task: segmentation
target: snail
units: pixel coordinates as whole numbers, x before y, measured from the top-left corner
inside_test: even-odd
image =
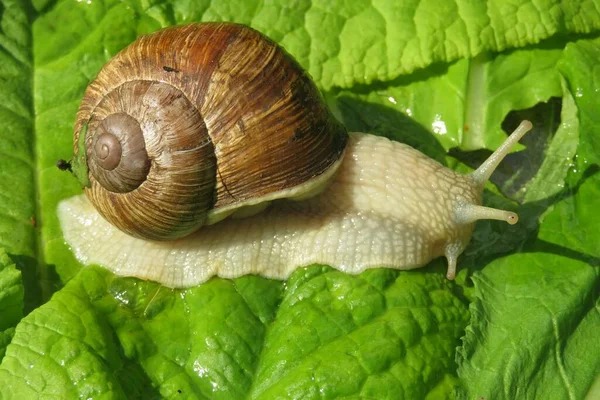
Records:
[[[74,130],[73,171],[84,187],[85,194],[60,202],[58,213],[64,237],[80,262],[101,264],[119,274],[157,281],[168,287],[189,287],[205,281],[215,275],[231,278],[251,273],[284,280],[295,268],[320,263],[354,274],[375,266],[413,270],[442,255],[448,259],[447,278],[455,277],[457,258],[468,244],[477,219],[498,219],[514,225],[519,217],[513,212],[482,207],[483,186],[505,155],[532,126],[525,120],[479,168],[469,175],[460,175],[407,145],[371,134],[348,132],[330,113],[315,85],[297,62],[278,45],[250,27],[231,23],[203,23],[168,28],[139,38],[108,62],[87,89],[78,112]]]

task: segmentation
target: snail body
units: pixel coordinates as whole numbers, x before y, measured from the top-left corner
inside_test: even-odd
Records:
[[[118,67],[106,67],[86,93],[75,127],[75,153],[84,148],[88,170],[85,177],[92,181],[84,194],[61,202],[58,212],[65,239],[81,263],[102,265],[118,274],[157,281],[169,287],[190,287],[217,275],[230,278],[253,273],[284,280],[295,268],[317,263],[329,265],[352,274],[377,266],[413,270],[442,255],[448,259],[448,279],[454,278],[457,258],[468,244],[477,219],[495,219],[517,223],[517,214],[481,206],[483,186],[500,161],[532,126],[524,121],[497,151],[471,175],[460,175],[409,146],[377,136],[360,133],[348,133],[333,119],[309,79],[285,53],[279,67],[293,69],[292,73],[273,68],[242,79],[253,83],[236,88],[229,83],[238,72],[216,72],[222,65],[209,57],[219,57],[237,43],[266,41],[270,56],[282,51],[251,29],[232,24],[202,24],[168,29],[140,39],[115,57]],[[166,34],[183,48],[184,54],[202,65],[211,65],[213,77],[198,84],[217,91],[202,94],[202,98],[230,96],[216,117],[209,114],[189,95],[181,95],[179,80],[170,80],[171,69],[185,70],[175,51],[158,54],[159,61],[150,61],[154,41]],[[191,195],[183,190],[188,185],[169,181],[178,175],[208,177],[206,183],[189,185],[196,191]],[[226,133],[214,133],[198,138],[185,135],[179,142],[177,135],[191,127],[210,132],[212,126],[224,126]],[[272,100],[249,112],[231,91],[242,89],[242,98],[251,102],[266,97]],[[113,119],[122,124],[108,133],[124,143],[118,153],[106,152],[114,138],[105,136]],[[156,69],[163,64],[175,65],[153,80],[150,75],[134,76],[142,68]],[[182,170],[172,169],[165,176],[158,174],[178,155],[188,156]],[[222,177],[231,162],[239,173],[245,161],[249,163],[249,173],[240,175],[241,185],[230,175]],[[219,43],[220,55],[199,53],[197,41]],[[105,177],[95,162],[107,164],[112,172],[121,168],[127,178]],[[158,194],[158,201],[142,199],[119,201],[120,189],[128,196]],[[248,151],[248,139],[260,137],[259,121],[268,121],[262,131],[271,132]],[[149,157],[134,162],[135,168],[122,162],[127,154],[145,154]],[[275,94],[264,94],[274,80],[259,81],[267,76],[275,76]],[[251,164],[258,159],[275,168],[266,174],[260,172],[261,163]],[[198,192],[210,194],[198,213]],[[145,131],[159,131],[157,143],[146,137]],[[187,215],[185,200],[192,203],[194,221]],[[111,74],[118,74],[117,84],[105,86]],[[234,30],[234,38],[222,41],[219,35]],[[185,210],[169,215],[170,205],[181,207]],[[126,140],[122,131],[133,131],[134,138]],[[242,58],[232,55],[236,65],[245,65]],[[282,78],[298,79],[300,83],[290,84]],[[191,103],[192,111],[177,111]],[[134,73],[123,70],[139,64]],[[205,28],[211,35],[196,36]],[[168,180],[166,189],[161,189],[162,180]],[[291,121],[283,117],[291,111]],[[245,90],[258,90],[256,96]],[[260,187],[241,190],[253,184]],[[273,106],[275,116],[265,104]],[[243,218],[225,218],[233,214]],[[129,173],[137,167],[138,175]]]

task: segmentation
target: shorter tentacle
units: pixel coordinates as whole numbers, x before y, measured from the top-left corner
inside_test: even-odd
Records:
[[[445,256],[447,260],[448,264],[447,274],[446,275],[447,279],[452,280],[455,278],[457,266],[457,259],[460,252],[456,251],[454,246],[449,246],[445,252]]]

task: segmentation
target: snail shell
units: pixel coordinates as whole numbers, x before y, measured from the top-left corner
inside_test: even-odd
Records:
[[[284,197],[306,197],[318,193],[339,167],[347,139],[346,130],[332,116],[310,78],[282,48],[253,29],[233,23],[203,23],[169,28],[141,37],[108,62],[87,89],[76,118],[74,138],[74,150],[76,160],[83,140],[89,185],[85,193],[104,218],[128,234],[145,239],[168,240],[188,235],[203,225],[214,223],[237,211],[241,214],[250,214],[262,208],[271,200]]]

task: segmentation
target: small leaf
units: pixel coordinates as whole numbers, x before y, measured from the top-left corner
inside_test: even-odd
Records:
[[[6,347],[12,338],[14,332],[14,328],[23,316],[24,298],[24,290],[21,278],[21,273],[17,269],[15,265],[7,255],[4,250],[0,248],[0,362],[1,362],[5,352]]]
[[[71,167],[73,174],[77,179],[82,187],[91,187],[88,174],[89,170],[87,162],[87,156],[86,141],[87,129],[88,125],[86,123],[82,129],[79,133],[78,148],[78,153],[71,162]]]

